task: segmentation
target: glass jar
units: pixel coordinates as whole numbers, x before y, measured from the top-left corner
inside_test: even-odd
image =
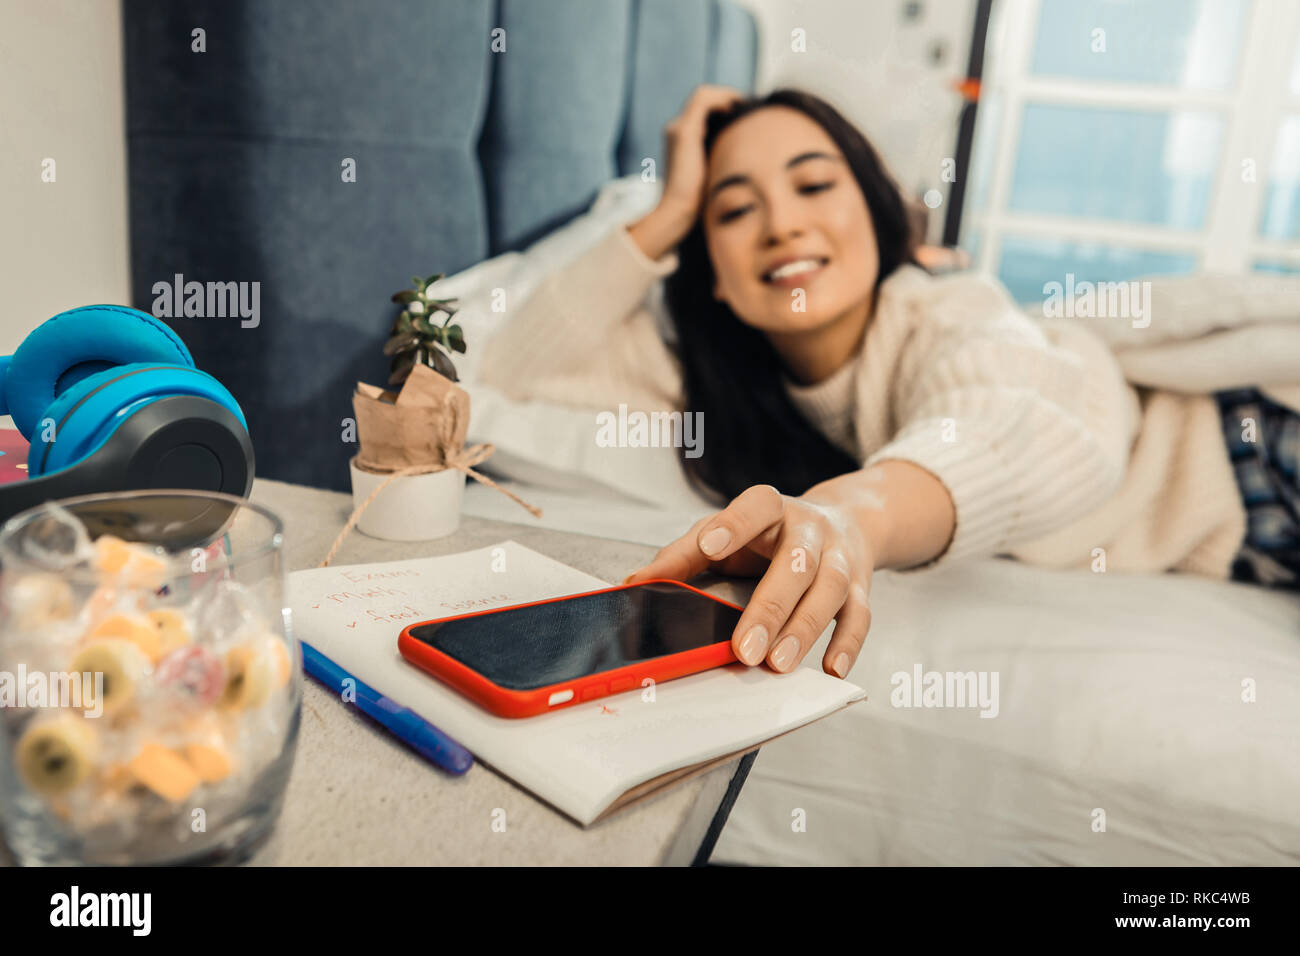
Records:
[[[45,503],[11,518],[0,530],[0,820],[6,842],[20,865],[110,865],[238,862],[252,855],[269,834],[280,810],[294,755],[300,719],[302,664],[286,604],[282,522],[273,512],[238,497],[214,492],[151,490],[92,495]]]

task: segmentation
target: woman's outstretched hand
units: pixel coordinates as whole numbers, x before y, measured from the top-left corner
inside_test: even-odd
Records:
[[[706,570],[737,576],[761,576],[731,640],[737,658],[752,666],[766,659],[773,669],[785,673],[798,665],[833,618],[837,623],[822,663],[824,672],[846,677],[862,649],[872,619],[868,601],[872,576],[875,569],[914,567],[936,559],[948,549],[956,529],[956,511],[950,493],[935,475],[911,461],[890,459],[819,482],[799,497],[781,495],[772,485],[756,485],[745,490],[723,510],[696,523],[684,536],[662,548],[651,562],[628,577],[625,584],[659,577],[685,581]]]
[[[770,485],[755,485],[742,492],[725,509],[696,523],[685,535],[661,549],[649,564],[630,575],[624,584],[655,578],[687,580],[707,570],[738,576],[762,575],[732,637],[733,652],[745,664],[756,665],[766,659],[774,670],[787,673],[799,664],[833,618],[837,623],[822,663],[824,672],[845,678],[862,649],[871,620],[868,598],[876,557],[865,530],[848,509],[832,502],[783,495]]]

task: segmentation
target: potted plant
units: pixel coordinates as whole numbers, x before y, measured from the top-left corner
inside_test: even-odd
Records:
[[[461,325],[450,323],[457,310],[452,305],[458,300],[433,298],[428,295],[428,288],[442,278],[444,274],[436,274],[424,279],[413,277],[414,288],[401,290],[392,296],[392,302],[403,304],[404,308],[395,321],[383,351],[393,359],[388,384],[395,385],[405,382],[415,364],[426,364],[453,382],[459,380],[451,356],[452,352],[466,353],[466,345]],[[440,325],[435,321],[440,312],[444,317]]]
[[[356,525],[363,533],[390,540],[426,540],[451,534],[458,528],[467,470],[460,466],[472,463],[462,451],[470,413],[468,395],[454,383],[459,381],[451,355],[467,351],[462,327],[454,322],[456,299],[431,297],[429,290],[443,275],[439,273],[425,278],[413,277],[413,287],[395,293],[391,300],[404,306],[394,322],[382,351],[392,359],[387,391],[359,383],[354,398],[360,452],[350,462]]]

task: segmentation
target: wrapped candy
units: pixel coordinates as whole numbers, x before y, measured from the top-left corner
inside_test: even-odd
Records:
[[[8,652],[27,665],[94,676],[95,692],[82,710],[69,708],[36,713],[25,719],[14,750],[18,776],[30,792],[46,801],[52,813],[89,845],[115,847],[124,841],[189,838],[189,810],[197,805],[214,814],[234,812],[258,772],[276,758],[288,728],[292,655],[279,627],[280,613],[269,614],[257,592],[217,570],[194,573],[176,595],[162,585],[177,576],[178,560],[155,548],[103,534],[92,542],[78,521],[56,505],[36,540],[45,565],[94,576],[84,601],[59,571],[6,570],[3,595],[13,633]]]

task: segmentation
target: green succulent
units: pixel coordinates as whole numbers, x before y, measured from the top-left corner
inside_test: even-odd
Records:
[[[392,359],[389,385],[398,385],[404,382],[417,362],[427,365],[453,382],[459,380],[451,356],[452,352],[466,353],[466,345],[461,325],[453,323],[455,298],[441,299],[428,297],[427,288],[445,276],[436,274],[426,278],[412,277],[413,288],[400,291],[392,295],[392,301],[405,306],[393,325],[382,352]],[[437,320],[440,312],[443,316],[440,324]]]

